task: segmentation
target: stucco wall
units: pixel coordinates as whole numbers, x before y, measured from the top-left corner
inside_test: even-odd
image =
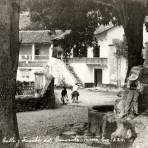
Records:
[[[116,51],[117,50],[113,48],[109,45],[112,45],[112,40],[115,39],[123,40],[124,31],[123,28],[118,26],[119,27],[115,27],[103,33],[96,36],[96,37],[98,41],[99,46],[100,44],[100,57],[104,58],[102,57],[108,58],[108,65],[107,63],[108,67],[107,68],[103,70],[103,75],[102,79],[103,84],[114,84],[116,83],[117,75],[117,61],[115,55],[114,55]],[[123,62],[122,65],[124,65],[124,61],[121,62]],[[125,73],[125,72],[126,71],[122,72]]]
[[[107,57],[108,59],[109,53],[110,48],[109,45],[112,44],[112,40],[114,39],[118,39],[122,40],[123,39],[124,31],[122,27],[115,27],[105,32],[100,35],[100,34],[96,36],[96,37],[98,41],[99,46],[100,44],[100,57]]]
[[[82,81],[84,83],[92,83],[96,82],[94,80],[94,70],[97,69],[102,69],[102,83],[104,84],[108,84],[108,81],[110,80],[107,79],[109,75],[108,74],[108,70],[107,68],[103,68],[99,66],[95,65],[88,65],[84,63],[73,63],[71,64],[70,64],[73,68],[75,72]]]
[[[102,78],[102,82],[103,84],[107,84],[114,83],[117,78],[117,60],[114,54],[115,53],[115,49],[112,48],[114,47],[108,46],[112,44],[112,40],[114,39],[118,39],[122,40],[123,39],[124,31],[122,27],[115,27],[105,32],[100,35],[97,35],[98,44],[100,45],[100,57],[108,58],[108,67],[103,69],[102,70],[103,74]],[[52,58],[51,62],[50,60],[51,68],[51,73],[54,75],[55,79],[55,84],[59,83],[59,78],[63,77],[65,78],[67,83],[71,84],[75,83],[75,80],[71,73],[67,70],[66,65],[61,61],[57,59]],[[84,63],[72,63],[71,65],[74,69],[74,70],[82,81],[84,83],[94,83],[94,69],[101,69],[101,67],[92,65],[88,65]],[[125,58],[121,58],[121,67],[122,71],[120,75],[121,76],[122,84],[124,83],[127,67],[127,62]],[[31,55],[32,51],[32,49],[31,51],[32,45],[21,45],[20,54],[25,55]],[[49,51],[50,45],[43,45],[45,46],[40,46],[40,54],[43,55],[49,55]],[[45,68],[37,67],[36,68],[32,68],[31,67],[32,71],[30,75],[29,81],[34,81],[34,72]],[[143,35],[143,43],[144,43],[148,42],[148,32],[144,31],[146,30],[144,28]],[[18,70],[17,80],[22,80],[20,70]]]
[[[143,36],[143,40],[144,46],[147,41],[148,43],[148,32],[146,32],[146,28],[144,24]]]
[[[92,67],[87,66],[87,64],[83,63],[73,63],[71,64],[70,64],[73,68],[75,72],[81,80],[83,83],[86,83],[91,82],[89,83],[93,82],[92,83],[94,82],[92,75]]]
[[[75,79],[68,69],[66,67],[65,63],[62,61],[58,59],[52,58],[48,63],[49,68],[49,72],[54,76],[55,80],[55,85],[59,85],[61,80],[64,78],[65,82],[69,85],[74,85],[75,81],[76,83]],[[17,80],[22,81],[35,81],[35,77],[34,73],[40,71],[44,71],[45,69],[45,67],[19,67],[17,73]],[[25,78],[22,76],[27,75],[28,75],[29,75],[28,79],[26,76]],[[28,74],[27,73],[25,74],[25,70],[29,72]]]
[[[25,44],[27,45],[23,44],[25,45],[21,45],[19,54],[22,55],[32,55],[32,44],[27,44],[29,45]],[[39,45],[38,47],[40,50],[40,55],[49,55],[49,49],[51,45],[49,44],[41,44],[43,45]]]
[[[70,85],[74,85],[74,84],[76,81],[72,74],[71,73],[67,68],[66,65],[62,60],[54,58],[51,58],[48,63],[49,68],[49,72],[55,77],[55,85],[59,85],[61,80],[64,78],[64,79],[66,83],[66,84]]]
[[[30,67],[32,68],[28,67],[19,67],[17,71],[17,80],[20,81],[35,81],[35,77],[34,73],[39,71],[43,71],[45,69],[42,67]],[[28,79],[27,77],[24,77],[24,75],[29,75]],[[26,70],[26,74],[25,72]],[[27,73],[28,70],[28,74]]]
[[[19,55],[32,55],[32,45],[31,44],[29,45],[22,45],[20,46],[20,50]]]
[[[40,50],[40,55],[47,55],[48,56],[49,55],[49,51],[50,45],[46,44],[41,45],[39,46]]]
[[[128,67],[127,62],[127,58],[126,60],[123,56],[121,59],[121,76],[120,74],[121,78],[121,85],[124,85],[127,72]]]
[[[83,63],[75,63],[71,64],[75,71],[83,82],[84,83],[94,83],[94,69],[102,69],[102,83],[105,84],[109,84],[111,83],[111,79],[115,79],[116,81],[116,61],[115,57],[112,55],[114,54],[109,45],[111,45],[113,39],[118,39],[122,40],[123,38],[124,31],[122,27],[115,27],[101,34],[96,36],[98,41],[98,43],[100,46],[100,57],[103,58],[108,58],[108,67],[106,68],[105,69],[98,66],[93,66],[95,65],[88,66],[87,64]],[[124,65],[124,61],[122,59],[122,65]],[[112,69],[114,68],[114,73]],[[125,73],[125,72],[126,71],[122,72]],[[113,68],[111,68],[112,66]]]
[[[117,84],[117,62],[117,58],[115,54],[116,52],[116,48],[109,45],[113,45],[112,40],[115,39],[123,40],[124,31],[122,27],[118,26],[117,26],[97,36],[98,43],[100,46],[100,57],[104,58],[108,58],[108,67],[104,69],[102,69],[103,74],[102,79],[102,83],[105,84]],[[74,63],[70,65],[74,68],[74,69],[77,74],[83,82],[84,83],[94,83],[94,69],[101,69],[100,67],[94,66],[93,65],[89,66],[87,64],[83,63]],[[119,61],[118,62],[120,62],[120,68],[118,74],[118,76],[121,80],[121,84],[124,85],[125,78],[127,70],[127,61],[124,57],[120,57]],[[148,42],[148,33],[147,33],[144,28],[143,36],[144,34],[144,43],[147,42]]]

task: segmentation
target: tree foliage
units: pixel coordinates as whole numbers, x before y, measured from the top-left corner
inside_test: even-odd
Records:
[[[34,2],[32,0],[31,11],[31,17],[32,21],[43,26],[42,27],[43,29],[58,30],[56,29],[64,30],[68,30],[66,29],[72,30],[70,34],[65,36],[65,39],[60,41],[61,46],[62,46],[65,51],[65,56],[68,56],[69,53],[72,48],[74,49],[76,56],[86,56],[86,48],[91,45],[91,44],[94,40],[94,39],[93,35],[95,30],[98,25],[99,12],[97,7],[96,7],[95,3],[90,0],[41,0],[43,1],[38,0]]]
[[[105,0],[93,0],[98,3],[100,9],[99,9],[102,15],[103,20],[107,23],[111,21],[118,25],[122,25],[123,26],[127,42],[128,50],[128,69],[127,76],[129,73],[130,69],[134,66],[142,65],[144,61],[142,57],[143,39],[143,26],[147,12],[147,5],[146,0],[111,0],[110,3]],[[106,14],[102,8],[106,8],[107,16]]]
[[[114,39],[112,40],[113,44],[116,48],[117,50],[116,55],[119,59],[119,57],[123,57],[127,58],[127,42],[125,36],[124,36],[123,40],[118,39]]]
[[[62,45],[66,52],[71,52],[69,51],[72,47],[75,50],[78,56],[85,55],[86,53],[86,48],[91,45],[94,39],[93,36],[95,29],[98,25],[98,23],[106,25],[110,22],[114,22],[112,23],[123,26],[125,34],[127,40],[128,50],[128,63],[129,71],[133,66],[142,65],[143,61],[141,53],[143,46],[143,29],[144,19],[147,12],[147,4],[145,0],[42,0],[38,0],[34,2],[36,3],[32,3],[31,7],[32,21],[37,22],[43,26],[47,29],[61,29],[63,30],[68,29],[72,30],[70,34],[66,36],[64,40],[62,40]],[[148,27],[147,23],[146,24]]]

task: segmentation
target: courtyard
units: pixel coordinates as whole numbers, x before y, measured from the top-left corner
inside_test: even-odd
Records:
[[[92,148],[96,146],[91,142],[62,142],[56,141],[58,137],[67,132],[71,132],[77,134],[74,136],[84,136],[88,134],[88,108],[94,105],[104,105],[113,104],[114,102],[117,98],[117,92],[104,92],[96,90],[82,89],[79,90],[80,94],[79,101],[78,103],[72,103],[70,99],[71,97],[71,90],[69,89],[67,90],[68,92],[69,103],[66,105],[62,105],[61,100],[60,102],[61,89],[55,89],[56,101],[56,108],[54,109],[45,110],[41,110],[26,112],[17,113],[18,124],[20,136],[23,141],[24,139],[24,143],[25,147],[30,148],[35,148],[33,147],[40,148],[77,148],[75,147],[84,148]],[[144,113],[134,119],[137,134],[138,134],[133,144],[133,148],[145,148],[148,135],[148,120],[147,116],[148,116],[147,112]],[[106,147],[104,145],[100,145],[101,148],[102,148]],[[29,142],[29,140],[35,140],[35,142]],[[42,142],[45,141],[47,142]]]
[[[87,134],[88,114],[88,107],[95,105],[107,104],[113,102],[114,102],[115,98],[117,98],[115,93],[107,92],[109,93],[92,91],[87,89],[81,89],[79,90],[80,94],[79,101],[78,103],[71,103],[71,101],[66,105],[62,105],[61,100],[60,102],[61,89],[55,89],[56,101],[56,108],[54,109],[46,110],[42,110],[26,112],[17,113],[18,123],[20,134],[21,139],[25,139],[28,140],[33,139],[38,137],[40,139],[48,139],[52,138],[53,139],[59,136],[64,132],[70,131],[75,132],[80,135],[84,135]],[[52,145],[51,143],[43,143],[45,144],[41,145],[38,143],[28,143],[30,147],[39,147],[39,148],[44,145],[48,147]],[[86,147],[86,144],[82,143],[81,144],[75,143],[74,142],[74,147]],[[57,145],[57,147],[67,147],[71,147],[71,145],[64,145],[67,143],[62,143],[64,144]],[[68,93],[69,101],[71,95],[71,91],[72,90],[68,89]]]
[[[101,92],[96,92],[85,89],[83,89],[79,90],[80,94],[79,101],[79,103],[71,103],[71,101],[66,105],[62,105],[60,100],[61,94],[61,89],[57,89],[55,90],[56,100],[56,107],[55,109],[45,110],[41,110],[33,112],[27,112],[19,113],[17,114],[19,127],[21,127],[20,130],[20,135],[29,137],[36,136],[48,136],[46,135],[53,136],[58,136],[62,131],[65,127],[76,126],[80,126],[80,128],[84,124],[88,122],[88,107],[92,106],[93,105],[100,105],[112,103],[112,105],[114,101],[117,97],[115,93],[107,92],[109,93]],[[70,99],[71,94],[71,90],[68,90],[69,101],[71,98]]]

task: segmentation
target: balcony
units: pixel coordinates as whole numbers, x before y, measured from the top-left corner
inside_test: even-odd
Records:
[[[19,67],[42,67],[46,65],[49,59],[49,56],[47,55],[35,55],[34,57],[31,55],[19,55]]]
[[[36,56],[28,55],[19,55],[19,61],[30,61],[39,60],[43,60],[48,61],[49,59],[49,55],[34,55]]]
[[[49,60],[49,56],[47,55],[35,55],[34,58],[34,60]]]
[[[19,61],[27,61],[25,60],[29,61],[32,60],[32,56],[30,55],[19,55]]]
[[[36,61],[19,61],[19,65],[17,66],[22,67],[43,67],[47,65],[48,61],[44,61],[40,60],[42,61],[38,61],[34,60]]]
[[[84,57],[80,58],[78,57],[74,57],[76,58],[69,58],[66,60],[65,61],[70,64],[73,63],[86,63],[88,65],[99,65],[105,67],[107,67],[107,58],[98,58],[100,57],[94,58],[88,58]]]

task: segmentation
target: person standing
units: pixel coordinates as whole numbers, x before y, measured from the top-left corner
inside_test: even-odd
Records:
[[[63,87],[61,94],[61,100],[64,106],[65,103],[66,105],[65,100],[67,98],[68,98],[66,87]]]
[[[72,94],[71,93],[73,102],[77,102],[78,104],[78,98],[79,94],[78,89],[78,85],[76,83],[73,87]]]

